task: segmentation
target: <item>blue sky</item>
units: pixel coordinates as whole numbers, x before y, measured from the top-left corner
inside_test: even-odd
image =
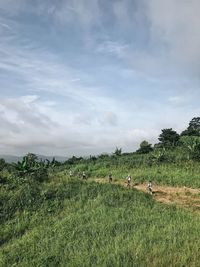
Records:
[[[0,0],[0,154],[12,154],[19,155],[29,152],[50,155],[86,155],[114,151],[116,146],[122,147],[123,151],[133,151],[138,147],[140,142],[145,139],[152,143],[156,142],[161,129],[171,127],[179,132],[186,128],[189,121],[194,117],[200,115],[200,85],[199,81],[200,73],[200,19],[199,15],[200,5],[199,0],[110,0],[43,0]]]

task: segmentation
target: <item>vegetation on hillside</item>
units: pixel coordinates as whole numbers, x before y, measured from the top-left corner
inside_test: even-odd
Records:
[[[200,188],[200,118],[194,118],[189,124],[188,128],[180,134],[176,133],[173,129],[163,129],[159,137],[159,143],[153,146],[144,140],[136,152],[128,153],[123,153],[121,148],[116,148],[113,154],[103,154],[86,158],[74,156],[62,163],[55,161],[39,160],[36,155],[29,153],[19,163],[7,164],[4,159],[0,159],[0,237],[0,266],[67,266],[89,266],[199,266],[199,249],[200,245],[199,236],[200,223],[199,216],[183,209],[173,206],[168,206],[155,202],[150,195],[134,190],[127,190],[115,184],[98,184],[89,180],[88,182],[80,179],[82,172],[85,172],[87,177],[106,178],[111,171],[114,179],[123,179],[130,173],[135,184],[139,184],[151,179],[153,183]],[[71,171],[73,177],[68,177]]]
[[[132,190],[128,190],[116,185],[102,184],[83,182],[79,180],[68,180],[64,175],[46,183],[38,185],[34,192],[28,193],[29,197],[24,195],[20,202],[15,202],[15,213],[2,222],[1,233],[1,248],[0,252],[1,266],[64,266],[109,266],[198,266],[199,260],[198,253],[200,245],[199,236],[200,223],[199,217],[178,208],[165,206],[155,202],[149,195]],[[33,200],[32,204],[29,203],[30,195]]]

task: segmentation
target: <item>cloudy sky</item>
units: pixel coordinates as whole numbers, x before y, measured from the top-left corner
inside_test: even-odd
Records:
[[[152,143],[156,142],[160,129],[171,127],[179,131],[185,129],[189,121],[195,116],[200,116],[200,48],[200,0],[194,0],[51,0],[0,0],[0,154],[10,154],[19,155],[29,152],[50,155],[80,155],[97,154],[103,152],[113,152],[116,146],[122,147],[124,151],[132,151],[136,149],[141,141],[145,139]]]

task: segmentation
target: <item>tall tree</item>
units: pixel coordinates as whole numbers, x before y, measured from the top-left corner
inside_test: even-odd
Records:
[[[189,125],[186,130],[181,133],[181,136],[200,136],[200,117],[195,117],[190,121]]]
[[[178,142],[180,137],[178,133],[171,128],[167,128],[169,129],[164,129],[160,130],[163,132],[159,135],[160,146],[162,147],[169,148],[174,147],[178,145]]]

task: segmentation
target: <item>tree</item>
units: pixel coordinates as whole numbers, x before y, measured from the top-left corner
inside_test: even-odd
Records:
[[[161,147],[169,148],[174,147],[178,145],[178,142],[180,137],[178,133],[171,128],[167,129],[163,129],[161,130],[162,132],[159,136],[159,138],[158,138],[160,142]]]
[[[120,148],[116,147],[115,152],[113,154],[117,156],[121,156],[122,152],[122,148]]]
[[[146,154],[152,151],[153,149],[151,144],[150,144],[145,140],[140,143],[140,147],[136,152],[140,154]]]
[[[200,117],[195,117],[190,121],[189,125],[186,130],[181,133],[181,136],[200,136]]]
[[[72,165],[77,163],[81,161],[82,160],[84,159],[81,157],[71,156],[73,157],[69,158],[66,162],[65,160],[65,164],[69,164]],[[55,157],[54,160],[54,164],[55,166],[59,166],[61,163],[59,163],[59,162],[55,160]]]
[[[105,153],[101,154],[98,156],[98,159],[108,159],[109,157],[109,155]]]

